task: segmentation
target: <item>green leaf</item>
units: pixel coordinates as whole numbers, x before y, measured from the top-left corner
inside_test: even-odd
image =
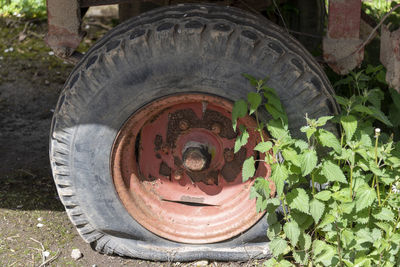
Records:
[[[340,105],[344,106],[348,106],[350,104],[350,100],[346,98],[336,95],[334,96],[336,100]]]
[[[384,172],[379,168],[377,164],[374,160],[370,160],[368,163],[368,166],[371,171],[376,175],[379,176],[383,176],[384,174]]]
[[[280,164],[273,164],[271,167],[272,175],[271,173],[271,178],[274,183],[275,183],[277,190],[278,196],[280,196],[281,195],[283,191],[284,185],[285,180],[288,178],[288,171],[286,167],[284,165]]]
[[[326,266],[333,266],[332,264],[332,260],[335,254],[335,249],[331,246],[320,240],[315,240],[313,243],[314,259],[315,263],[316,263],[320,262]]]
[[[356,213],[356,216],[354,217],[355,221],[357,221],[358,224],[365,224],[369,223],[370,219],[370,215],[368,209],[364,209]]]
[[[275,256],[273,257],[278,257],[284,253],[288,245],[286,241],[284,239],[280,238],[278,238],[271,240],[271,242],[269,243],[269,247],[272,252],[272,254]]]
[[[347,187],[346,187],[332,194],[332,198],[343,203],[353,202],[352,201],[352,197],[350,195],[350,189]]]
[[[243,100],[239,100],[235,102],[234,105],[232,112],[232,125],[234,130],[236,131],[237,125],[237,119],[240,118],[245,117],[247,114],[247,103]]]
[[[342,116],[340,120],[341,122],[341,124],[345,132],[347,142],[348,141],[350,141],[354,134],[357,128],[357,120],[354,116],[350,115],[346,115],[348,116]]]
[[[290,136],[288,130],[286,129],[288,128],[283,125],[282,121],[278,119],[279,120],[272,120],[268,122],[267,127],[268,130],[272,137],[279,140],[280,139],[288,138]]]
[[[298,140],[295,141],[294,145],[302,151],[308,149],[308,143],[303,140],[298,139]]]
[[[397,108],[399,111],[400,107],[400,93],[396,91],[393,88],[389,88],[390,94],[394,104]]]
[[[300,159],[302,175],[305,176],[312,172],[316,166],[318,160],[317,155],[315,150],[313,150],[307,149],[309,150],[305,150],[300,156]]]
[[[353,232],[348,229],[344,229],[341,234],[341,239],[345,248],[349,249],[357,243],[354,236]]]
[[[282,229],[282,227],[280,223],[278,222],[279,223],[270,224],[268,225],[267,232],[267,237],[271,240],[272,240],[277,237],[280,233]]]
[[[255,161],[253,157],[251,156],[244,161],[242,171],[242,176],[243,182],[245,182],[250,178],[254,176],[255,172]]]
[[[364,257],[357,258],[355,261],[356,265],[355,263],[354,267],[370,267],[371,265],[371,259],[364,256]]]
[[[327,225],[330,224],[335,221],[335,217],[333,215],[329,214],[325,214],[325,215],[322,220],[320,224],[319,223],[318,228],[322,228]]]
[[[357,106],[356,104],[353,108],[353,110],[357,111],[363,114],[372,115],[373,113],[373,111],[369,108],[363,105],[359,104]]]
[[[307,253],[303,251],[293,251],[293,257],[297,263],[302,264],[300,265],[304,266],[308,264],[309,253]]]
[[[390,224],[385,222],[375,222],[375,226],[376,224],[380,229],[384,230],[386,234],[392,233],[391,232],[392,228]]]
[[[373,214],[372,214],[374,218],[380,220],[385,221],[389,221],[389,222],[394,220],[394,214],[391,209],[390,209],[386,207],[383,207],[379,210],[381,211],[373,212]]]
[[[323,162],[321,172],[321,174],[325,176],[327,180],[332,182],[337,181],[343,183],[347,183],[346,177],[345,177],[341,168],[337,165],[331,161],[328,160],[328,161]]]
[[[260,95],[260,94],[254,92],[250,92],[249,94],[248,92],[247,98],[250,105],[249,114],[250,115],[254,113],[257,109],[261,103],[262,99]]]
[[[341,210],[344,214],[352,214],[355,206],[355,202],[344,202],[339,205],[339,206]],[[351,199],[350,195],[348,195],[349,201],[351,201]]]
[[[244,76],[248,81],[249,79],[250,84],[255,87],[257,87],[259,82],[258,81],[256,78],[248,74],[244,73],[241,75]]]
[[[373,113],[371,116],[385,124],[390,127],[393,127],[393,125],[389,120],[385,114],[380,110],[377,108],[373,106],[370,107],[370,108]]]
[[[296,222],[292,221],[285,223],[285,224],[283,228],[286,235],[287,236],[294,247],[296,246],[299,239],[300,234],[300,230],[298,225]]]
[[[258,197],[256,200],[256,211],[259,212],[263,212],[266,208],[267,204],[266,203],[266,199],[262,198],[263,197]]]
[[[312,242],[311,237],[310,235],[306,233],[302,233],[299,238],[299,247],[304,250],[309,250],[311,247]]]
[[[356,210],[357,212],[362,210],[372,205],[372,204],[376,199],[376,193],[374,189],[369,187],[367,184],[362,184],[364,185],[360,186],[356,193]]]
[[[301,229],[304,231],[310,227],[314,222],[313,218],[309,215],[299,211],[295,210],[290,210],[290,214],[293,220],[299,225],[300,229]]]
[[[254,150],[258,151],[262,153],[266,153],[271,149],[273,145],[272,142],[268,141],[264,142],[262,142],[258,143],[254,149]]]
[[[288,205],[291,209],[295,209],[304,213],[309,214],[309,197],[304,189],[300,188],[295,188],[297,189],[294,189],[286,195]]]
[[[318,199],[322,201],[327,201],[329,200],[331,196],[331,192],[327,190],[324,190],[320,192],[315,195],[314,198]]]
[[[342,149],[339,141],[334,134],[324,129],[319,129],[318,132],[318,140],[321,144],[323,146],[333,148],[336,152],[340,154]]]
[[[358,244],[367,243],[365,242],[372,243],[374,242],[374,240],[371,236],[371,234],[368,228],[362,228],[356,232],[357,242]]]
[[[266,104],[265,107],[268,112],[268,113],[272,115],[273,119],[280,119],[283,121],[281,122],[287,123],[287,117],[285,113],[278,110],[277,110],[275,106]]]
[[[331,120],[334,116],[323,116],[317,119],[319,120],[316,121],[316,125],[320,127],[325,125],[327,122],[327,121]]]
[[[246,145],[248,141],[249,137],[249,133],[247,131],[244,127],[240,127],[241,129],[241,134],[236,137],[234,148],[234,153],[237,153],[241,148],[242,147]]]
[[[384,98],[384,94],[383,91],[377,88],[368,91],[368,102],[369,102],[375,107],[378,109],[381,109],[381,103]]]
[[[291,147],[287,147],[282,150],[282,155],[285,160],[289,161],[296,166],[300,167],[300,157],[297,153],[296,150],[292,149]]]
[[[314,199],[311,200],[310,205],[310,213],[314,220],[317,225],[319,221],[324,212],[325,208],[325,204],[322,202],[321,202],[314,198]]]
[[[309,141],[312,136],[317,130],[315,127],[308,126],[304,126],[300,128],[301,132],[307,133],[306,134],[307,138]]]
[[[361,145],[365,147],[371,147],[372,145],[372,141],[369,135],[364,133],[362,133],[359,141],[360,145]]]

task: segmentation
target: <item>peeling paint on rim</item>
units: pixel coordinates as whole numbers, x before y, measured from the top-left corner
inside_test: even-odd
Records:
[[[229,239],[247,230],[265,214],[256,212],[256,202],[248,198],[253,180],[242,183],[241,171],[231,173],[222,171],[226,164],[231,170],[235,160],[225,158],[226,150],[233,149],[235,138],[227,127],[232,128],[231,117],[232,103],[220,97],[201,94],[183,94],[165,97],[150,103],[132,115],[120,130],[112,150],[111,169],[115,187],[121,201],[131,216],[148,230],[164,238],[178,242],[195,244],[212,243]],[[183,153],[188,146],[192,148],[200,145],[210,154],[210,160],[204,170],[194,171],[186,168],[182,162]],[[236,165],[240,164],[239,170],[244,159],[250,156],[259,157],[252,149],[260,140],[255,132],[250,131],[249,141],[245,148],[235,155]],[[255,177],[270,177],[270,167],[259,163]],[[248,116],[239,121],[249,129],[257,127],[254,119]],[[219,125],[219,131],[215,131],[215,125]],[[209,116],[204,114],[214,114]]]

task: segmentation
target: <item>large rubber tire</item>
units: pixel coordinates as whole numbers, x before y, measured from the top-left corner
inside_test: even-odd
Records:
[[[241,74],[248,73],[257,77],[269,77],[268,85],[276,89],[286,109],[293,132],[299,134],[298,127],[303,125],[306,112],[310,118],[336,113],[337,108],[332,96],[333,92],[325,75],[313,58],[297,41],[279,28],[261,17],[233,8],[199,4],[194,6],[189,4],[162,8],[140,15],[113,29],[91,49],[74,69],[66,83],[53,117],[50,144],[50,158],[55,182],[62,202],[71,221],[85,241],[91,243],[93,248],[101,252],[161,261],[189,261],[199,259],[226,260],[246,260],[250,258],[269,256],[268,241],[265,233],[268,226],[265,219],[261,219],[250,229],[240,235],[223,242],[204,245],[182,244],[164,239],[145,229],[128,214],[118,198],[110,172],[110,153],[117,134],[126,120],[141,107],[163,96],[179,93],[202,93],[220,96],[232,101],[246,97],[248,92],[254,90]]]

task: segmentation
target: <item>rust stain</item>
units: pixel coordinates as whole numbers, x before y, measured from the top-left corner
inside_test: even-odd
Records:
[[[236,178],[240,173],[241,172],[243,163],[246,158],[247,151],[245,148],[241,148],[239,152],[235,154],[234,153],[234,157],[232,161],[227,161],[223,167],[221,171],[221,174],[227,182],[231,182],[235,180]]]
[[[329,3],[329,12],[327,36],[323,40],[323,55],[324,59],[328,64],[336,73],[344,75],[360,65],[364,56],[364,50],[360,48],[363,42],[359,37],[360,35],[361,11],[361,0],[331,0]]]

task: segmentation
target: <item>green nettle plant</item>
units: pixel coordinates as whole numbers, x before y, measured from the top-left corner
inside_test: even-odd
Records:
[[[337,96],[337,101],[343,109],[338,116],[326,116],[316,119],[305,117],[306,126],[300,129],[306,136],[305,140],[292,138],[288,129],[288,119],[276,91],[266,85],[266,80],[258,80],[249,75],[244,75],[255,88],[255,92],[249,93],[247,99],[235,102],[232,115],[234,129],[239,128],[240,133],[236,139],[235,152],[248,142],[248,131],[259,131],[261,142],[253,148],[260,156],[245,159],[242,172],[243,180],[255,179],[250,198],[255,198],[257,211],[266,211],[269,227],[267,232],[273,257],[265,262],[265,266],[400,266],[400,260],[400,143],[393,142],[393,137],[382,133],[379,128],[373,128],[376,123],[389,127],[393,125],[381,110],[382,93],[380,89],[368,90],[367,76],[362,71],[341,82],[356,88],[355,94],[349,98]],[[260,177],[254,177],[256,161],[264,161],[271,166],[272,171],[270,179],[276,186],[276,195],[271,197],[270,181]],[[254,116],[258,125],[256,129],[245,129],[243,125],[238,125],[238,119],[248,114]],[[266,109],[274,118],[265,124],[259,120],[262,107]],[[370,70],[370,76],[376,75],[380,68]],[[335,128],[340,129],[340,134],[326,130]],[[265,141],[264,130],[268,131],[270,139]]]

